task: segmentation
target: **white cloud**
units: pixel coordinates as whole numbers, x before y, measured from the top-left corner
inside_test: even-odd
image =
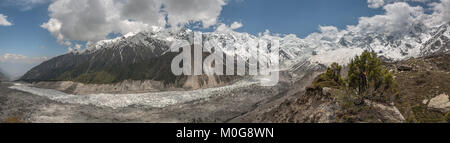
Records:
[[[223,31],[228,31],[231,29],[225,24],[220,24],[216,29],[216,31],[225,32]]]
[[[430,1],[431,0],[368,0],[367,3],[368,3],[368,7],[370,8],[374,8],[374,9],[382,7],[385,5],[394,3],[399,2],[417,2],[426,3]]]
[[[434,3],[430,5],[434,7],[433,8],[434,12],[431,17],[431,21],[432,21],[434,25],[441,25],[439,24],[450,22],[450,0],[441,0],[440,3]]]
[[[233,22],[229,27],[228,25],[221,23],[223,24],[219,24],[216,28],[216,31],[221,32],[229,32],[242,27],[243,25],[242,23],[238,22]]]
[[[392,36],[395,38],[400,38],[416,33],[422,33],[422,30],[430,30],[434,27],[440,26],[445,23],[450,22],[450,0],[441,0],[440,2],[434,3],[429,5],[431,11],[426,11],[422,6],[412,6],[406,2],[397,2],[386,4],[383,7],[385,14],[376,15],[369,17],[360,17],[357,25],[349,25],[346,29],[340,30],[333,26],[319,26],[321,32],[313,33],[306,37],[307,40],[321,42],[337,42],[347,34],[352,35],[359,35],[361,36],[377,34]],[[426,2],[420,0],[418,2]]]
[[[49,21],[40,26],[45,28],[57,39],[60,44],[64,44],[70,47],[70,40],[76,40],[93,42],[105,39],[110,33],[117,33],[126,34],[130,32],[139,32],[145,30],[155,29],[155,27],[165,27],[169,25],[173,27],[183,26],[190,23],[199,22],[206,28],[217,24],[217,19],[220,14],[222,7],[226,4],[224,0],[135,0],[55,0],[49,7],[50,17]]]
[[[347,30],[354,32],[360,33],[363,35],[369,33],[382,33],[390,35],[401,35],[406,33],[410,29],[414,26],[423,22],[424,18],[426,18],[423,8],[419,6],[413,7],[407,3],[403,2],[397,2],[390,4],[386,5],[383,7],[386,13],[382,15],[377,15],[370,17],[361,17],[358,23],[358,25],[354,26],[349,26]]]
[[[116,11],[116,7],[112,0],[57,0],[49,6],[50,16],[51,18],[48,23],[43,24],[42,27],[47,28],[59,41],[66,40],[75,40],[88,41],[92,40],[94,41],[103,39],[110,33],[115,32],[119,32],[113,26],[119,22],[118,16]]]
[[[331,42],[331,43],[336,42],[345,34],[349,31],[343,30],[339,30],[337,27],[333,26],[319,26],[319,30],[320,32],[310,34],[305,38],[306,40],[314,43]]]
[[[334,26],[319,26],[319,29],[321,34],[319,35],[315,35],[313,34],[307,37],[308,39],[313,40],[322,40],[331,42],[335,42],[347,31],[342,31],[338,30],[338,28]]]
[[[61,31],[62,23],[57,19],[51,18],[48,22],[41,25],[41,27],[46,29],[57,39],[58,43],[63,44],[64,42],[64,37],[60,31]]]
[[[6,16],[2,14],[0,14],[0,26],[12,26],[13,24],[7,20],[7,16]]]
[[[23,55],[17,54],[16,54],[7,53],[0,56],[0,63],[5,63],[22,64],[35,64],[40,63],[49,59],[48,57],[33,57],[31,58]]]
[[[35,66],[51,58],[46,57],[28,57],[20,54],[16,54],[6,53],[7,54],[0,55],[0,66],[4,71],[6,74],[10,75],[10,76],[13,80],[18,78],[23,75],[26,71],[28,71]]]
[[[383,6],[384,4],[384,0],[368,0],[369,7],[372,8],[378,8]]]
[[[53,0],[6,0],[2,2],[4,3],[2,4],[7,5],[19,6],[20,10],[25,11],[30,10],[38,5],[45,4],[55,1]]]
[[[230,27],[230,28],[234,30],[235,29],[241,28],[243,25],[242,23],[238,22],[233,22]]]
[[[125,19],[130,19],[134,21],[140,21],[136,23],[126,20],[122,24],[128,25],[132,25],[132,24],[142,26],[139,28],[144,28],[149,25],[154,26],[163,26],[166,24],[164,13],[160,13],[161,9],[162,1],[156,0],[131,0],[125,3],[124,3],[122,8],[118,8],[120,12],[119,15]],[[126,29],[126,25],[124,28]],[[126,34],[127,32],[123,33]]]
[[[224,0],[166,0],[163,2],[165,7],[163,11],[166,11],[168,16],[168,24],[172,25],[172,26],[188,24],[190,22],[195,22],[199,21],[203,23],[203,28],[207,28],[216,24],[217,23],[217,19],[221,12],[223,6],[226,4]]]
[[[74,44],[76,45],[72,48],[70,46],[68,49],[68,53],[75,52],[80,52],[81,50],[82,45],[78,44]]]
[[[27,57],[23,55],[11,54],[7,53],[1,56],[0,57],[0,61],[2,62],[11,61],[22,60],[27,58]]]

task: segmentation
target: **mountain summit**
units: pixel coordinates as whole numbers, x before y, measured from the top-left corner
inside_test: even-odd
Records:
[[[172,30],[165,29],[156,31],[147,31],[136,33],[130,33],[118,38],[100,41],[94,44],[87,45],[86,49],[73,51],[64,55],[59,56],[45,62],[26,73],[20,80],[32,82],[37,81],[74,81],[84,83],[114,83],[126,80],[153,80],[176,86],[185,85],[189,77],[178,77],[173,75],[170,68],[171,61],[178,54],[169,52],[170,46],[175,39],[192,41],[194,31],[187,29]],[[258,45],[248,46],[253,41],[261,41],[278,40],[280,44],[280,62],[282,70],[291,70],[297,67],[299,63],[307,62],[326,65],[335,62],[344,64],[356,55],[365,50],[373,51],[388,60],[399,60],[411,57],[415,57],[437,53],[444,53],[449,52],[450,24],[446,24],[431,29],[419,24],[405,32],[408,34],[396,35],[381,33],[364,33],[356,31],[346,31],[332,37],[323,33],[315,33],[303,39],[299,38],[294,35],[286,35],[282,37],[277,35],[263,34],[257,36],[233,31],[218,31],[201,34],[203,40],[215,40],[223,45],[232,44],[235,49],[223,48],[224,54],[235,54],[245,59],[256,56],[248,47],[258,47]],[[212,81],[220,83],[230,81],[231,77],[216,77]],[[201,78],[201,84],[211,80],[207,78]]]

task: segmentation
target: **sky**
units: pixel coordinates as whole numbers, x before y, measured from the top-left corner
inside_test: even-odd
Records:
[[[348,29],[348,24],[357,27],[371,25],[379,25],[377,15],[386,15],[382,26],[387,27],[395,24],[390,24],[393,18],[402,22],[409,19],[402,18],[402,15],[396,14],[395,9],[403,11],[412,10],[404,16],[415,15],[414,11],[420,11],[420,15],[435,13],[440,8],[441,19],[450,19],[450,10],[445,10],[450,4],[450,0],[0,0],[0,68],[12,76],[19,76],[34,66],[50,58],[64,54],[74,49],[83,48],[87,44],[133,32],[152,29],[156,27],[162,28],[185,27],[200,31],[208,32],[223,28],[230,29],[240,32],[245,32],[256,35],[267,30],[271,33],[282,34],[294,34],[301,38],[305,38],[313,33],[325,33],[324,30],[331,29],[337,32]],[[403,5],[399,4],[389,7],[396,3],[404,3]],[[366,21],[360,17],[367,17]]]

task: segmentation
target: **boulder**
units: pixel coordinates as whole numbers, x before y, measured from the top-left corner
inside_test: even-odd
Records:
[[[411,71],[413,68],[410,66],[404,65],[400,65],[397,69],[400,71]]]
[[[391,105],[391,106],[386,105],[375,102],[369,100],[365,100],[364,102],[378,112],[381,117],[378,119],[391,123],[400,123],[405,122],[405,118],[404,117],[401,113],[396,107]]]
[[[449,112],[450,110],[450,105],[449,96],[445,94],[441,94],[441,95],[435,97],[428,101],[429,102],[428,105],[429,108],[437,109],[445,113],[445,112]]]

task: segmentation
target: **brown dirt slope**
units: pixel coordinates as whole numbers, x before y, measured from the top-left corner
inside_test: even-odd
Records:
[[[413,58],[399,62],[387,64],[388,67],[395,72],[395,78],[399,86],[400,96],[395,100],[395,104],[406,118],[408,122],[445,122],[445,113],[434,108],[428,108],[426,104],[423,103],[424,100],[429,100],[441,94],[450,94],[450,54],[442,54],[440,55],[436,55],[420,58]],[[413,69],[406,71],[399,71],[398,68],[402,66],[410,67]]]
[[[259,111],[257,115],[253,115],[257,122],[261,122],[318,123],[341,122],[369,122],[373,123],[384,122],[449,122],[449,112],[429,107],[423,100],[429,100],[443,94],[450,94],[450,54],[442,54],[419,58],[413,58],[398,62],[384,63],[385,67],[390,70],[393,74],[398,85],[398,94],[394,95],[387,95],[386,101],[375,101],[368,100],[360,101],[352,99],[349,93],[341,87],[318,87],[310,86],[293,94],[279,105]]]

